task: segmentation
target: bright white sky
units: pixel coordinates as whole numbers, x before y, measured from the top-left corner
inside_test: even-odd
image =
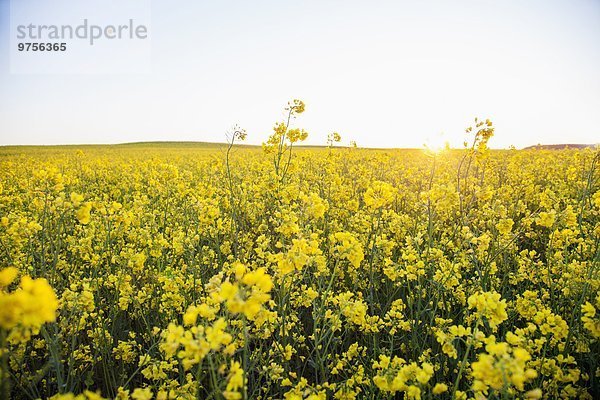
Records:
[[[11,75],[9,69],[9,0],[0,1],[0,144],[120,143],[134,141],[224,141],[226,132],[235,122],[248,129],[248,142],[258,144],[266,140],[288,99],[299,98],[306,102],[306,111],[296,122],[309,131],[308,144],[324,144],[328,133],[335,130],[342,134],[343,144],[355,139],[363,147],[421,147],[425,141],[449,140],[453,146],[461,145],[464,129],[475,116],[493,119],[497,133],[490,143],[492,147],[525,146],[540,143],[600,143],[600,129],[597,123],[600,111],[600,0],[428,1],[210,1],[186,0],[152,2],[151,19],[152,72],[144,74],[81,75]]]

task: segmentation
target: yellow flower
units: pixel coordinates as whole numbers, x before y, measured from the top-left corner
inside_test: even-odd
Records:
[[[89,223],[91,219],[91,215],[92,203],[90,202],[85,202],[76,212],[76,217],[79,222],[85,225]]]
[[[149,388],[136,388],[131,395],[132,400],[152,400],[153,396],[153,391]]]
[[[592,201],[596,208],[600,208],[600,191],[599,189],[592,197]]]
[[[587,302],[581,306],[581,308],[583,315],[581,319],[586,330],[596,339],[600,339],[600,319],[595,318],[596,314],[596,309],[591,303]]]
[[[75,192],[72,192],[70,195],[70,199],[74,207],[79,207],[79,205],[83,202],[84,198],[84,196],[79,194]]]
[[[496,227],[498,231],[501,235],[507,235],[511,232],[514,222],[512,219],[501,219],[496,225]]]
[[[49,397],[49,400],[106,400],[100,394],[86,390],[83,394],[76,395],[72,393],[59,394]]]
[[[493,292],[482,292],[472,295],[468,299],[468,305],[470,309],[475,308],[479,316],[486,318],[492,330],[496,330],[499,324],[500,324],[508,318],[506,311],[506,301],[501,299],[500,294]]]
[[[498,343],[492,342],[486,345],[486,349],[488,353],[480,353],[477,361],[472,364],[472,374],[474,378],[473,387],[474,390],[486,394],[489,388],[499,391],[508,390],[511,386],[522,391],[525,383],[535,378],[537,374],[535,370],[527,368],[527,363],[531,358],[530,354],[523,348],[513,348],[507,343]]]
[[[364,258],[364,253],[361,245],[359,241],[351,234],[347,232],[338,232],[333,235],[333,239],[336,244],[335,249],[339,253],[341,257],[346,258],[357,269]]]
[[[543,394],[541,389],[537,388],[536,388],[525,393],[524,398],[530,400],[534,400],[542,398],[542,396]]]
[[[254,271],[248,273],[243,276],[241,280],[244,285],[250,286],[254,286],[262,292],[267,293],[271,291],[273,284],[271,277],[266,273],[264,268],[259,268]]]
[[[396,356],[392,359],[384,355],[379,355],[379,361],[373,362],[373,368],[377,371],[377,375],[373,378],[373,382],[381,391],[393,393],[400,391],[405,392],[408,398],[419,399],[421,394],[420,386],[427,384],[433,375],[434,371],[432,365],[426,362],[422,363],[420,368],[416,362],[414,362],[408,364],[402,359]]]
[[[312,218],[317,219],[323,218],[324,215],[328,208],[328,202],[320,198],[318,194],[312,193],[306,197],[305,201],[306,205],[306,211],[308,215]]]
[[[375,181],[366,191],[363,198],[366,206],[372,209],[377,209],[388,205],[394,200],[395,190],[389,183],[380,181]]]
[[[0,271],[0,289],[9,286],[16,278],[18,274],[18,269],[14,267],[8,267]]]
[[[237,400],[242,398],[242,394],[240,390],[244,385],[244,372],[239,362],[235,361],[231,361],[230,369],[226,389],[223,393],[223,396],[228,400]]]
[[[58,300],[52,288],[45,279],[39,278],[34,280],[28,276],[24,276],[21,280],[20,287],[15,291],[11,293],[0,292],[0,327],[11,329],[18,325],[27,328],[38,329],[43,323],[55,321],[56,316],[56,311],[58,307]]]
[[[434,394],[441,394],[447,391],[448,390],[448,386],[446,384],[442,383],[438,383],[433,387],[432,392]]]
[[[552,209],[551,212],[541,212],[536,220],[536,223],[540,226],[549,228],[553,226],[555,221],[556,216],[556,212]]]

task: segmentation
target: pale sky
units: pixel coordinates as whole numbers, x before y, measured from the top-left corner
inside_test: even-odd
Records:
[[[325,144],[327,133],[338,131],[346,144],[353,139],[362,147],[420,147],[428,140],[447,140],[456,147],[462,143],[464,129],[477,116],[493,120],[497,133],[490,143],[492,147],[525,146],[541,143],[600,143],[600,5],[600,0],[408,1],[209,1],[187,0],[151,2],[150,46],[152,51],[150,72],[122,74],[11,74],[9,58],[9,0],[0,1],[0,144],[49,144],[116,143],[139,141],[225,141],[225,132],[236,122],[247,129],[249,144],[265,142],[288,100],[298,98],[306,102],[306,111],[295,123],[309,132],[308,144]]]

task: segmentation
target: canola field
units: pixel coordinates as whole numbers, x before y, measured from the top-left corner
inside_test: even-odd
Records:
[[[372,150],[349,147],[299,148],[307,133],[279,123],[264,147],[171,145],[167,144],[0,149],[0,370],[2,399],[322,399],[591,399],[600,397],[600,157],[597,150],[488,150],[485,144],[493,132],[492,123],[479,121],[470,129],[474,144],[462,150]],[[235,130],[230,139],[244,139],[245,132]]]

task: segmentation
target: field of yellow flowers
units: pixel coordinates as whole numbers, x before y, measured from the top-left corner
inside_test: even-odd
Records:
[[[469,130],[475,141],[462,151],[376,150],[332,147],[312,149],[294,147],[307,136],[288,121],[278,124],[263,149],[233,144],[246,136],[242,129],[230,135],[232,146],[137,145],[0,149],[0,370],[2,399],[323,399],[474,399],[600,398],[600,155],[592,150],[532,151],[489,151],[484,144],[493,132],[492,123],[479,121]],[[300,102],[288,107],[292,118],[304,110]]]

